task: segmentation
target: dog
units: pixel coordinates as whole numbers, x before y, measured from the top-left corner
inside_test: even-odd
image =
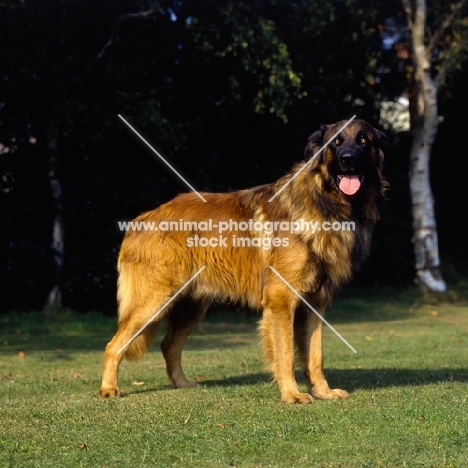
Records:
[[[345,390],[330,388],[323,372],[322,321],[307,304],[323,317],[326,307],[368,257],[373,232],[388,185],[383,172],[386,135],[364,120],[356,119],[321,125],[307,140],[303,161],[295,164],[290,172],[271,184],[225,193],[184,193],[153,210],[139,215],[124,235],[118,258],[118,330],[104,350],[104,365],[100,395],[104,397],[122,396],[117,379],[119,366],[123,355],[132,360],[142,357],[154,339],[162,318],[167,319],[166,334],[161,344],[168,377],[174,388],[198,386],[186,379],[180,362],[185,341],[213,301],[234,301],[262,312],[259,328],[264,354],[280,392],[282,401],[288,403],[306,404],[318,399],[338,399],[350,396]],[[307,379],[307,392],[301,392],[295,377],[295,359],[296,355]]]

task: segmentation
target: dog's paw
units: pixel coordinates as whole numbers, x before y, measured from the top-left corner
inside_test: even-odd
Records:
[[[198,383],[194,381],[189,381],[185,379],[181,379],[177,380],[172,380],[172,387],[176,389],[181,388],[198,388],[202,386]]]
[[[282,401],[289,404],[309,404],[314,402],[314,398],[308,393],[289,393],[287,394],[283,394],[282,397]]]
[[[197,388],[201,387],[199,383],[192,381],[183,381],[185,382],[180,382],[173,384],[173,387],[177,389],[180,388]]]
[[[119,389],[115,387],[116,388],[101,388],[99,392],[99,396],[103,398],[123,397],[124,395]]]
[[[349,398],[350,394],[346,391],[341,389],[331,389],[327,388],[329,389],[323,389],[319,391],[317,390],[312,390],[312,394],[315,398],[322,399],[338,399]]]

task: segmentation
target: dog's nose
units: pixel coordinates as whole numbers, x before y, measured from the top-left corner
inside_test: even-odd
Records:
[[[350,170],[354,168],[356,163],[356,156],[354,153],[350,152],[345,152],[340,155],[339,156],[339,162],[343,169],[345,169]]]

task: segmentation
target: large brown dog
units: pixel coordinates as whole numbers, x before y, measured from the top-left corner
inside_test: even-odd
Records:
[[[147,223],[126,231],[118,259],[118,282],[119,322],[118,331],[106,347],[100,395],[104,397],[121,396],[117,381],[118,368],[123,356],[132,359],[141,357],[155,337],[161,318],[168,318],[167,333],[161,345],[169,378],[174,387],[189,387],[197,385],[187,380],[181,366],[182,348],[188,336],[204,315],[213,300],[232,300],[263,311],[260,328],[265,354],[280,390],[283,401],[289,403],[310,403],[314,398],[333,399],[349,397],[348,393],[340,389],[330,389],[323,373],[322,321],[304,305],[297,293],[322,314],[336,291],[347,282],[368,255],[373,227],[379,216],[378,206],[388,185],[382,174],[384,134],[365,121],[356,119],[352,121],[314,158],[319,149],[345,125],[346,121],[323,126],[309,137],[305,150],[305,162],[296,164],[290,173],[271,184],[228,193],[202,193],[206,203],[194,193],[183,194],[154,210],[140,215],[134,222]],[[308,381],[308,393],[300,392],[295,377],[295,349]],[[315,223],[315,230],[307,229],[307,222]]]

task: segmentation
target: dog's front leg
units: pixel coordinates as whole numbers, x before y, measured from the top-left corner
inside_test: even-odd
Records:
[[[308,309],[303,308],[300,312],[298,311],[295,322],[295,334],[299,353],[299,357],[303,365],[308,382],[310,394],[319,399],[336,399],[350,397],[347,391],[340,389],[330,389],[323,371],[323,353],[322,336],[323,322],[315,313]],[[322,316],[326,307],[321,307],[317,309]]]
[[[276,286],[265,289],[262,302],[264,310],[260,327],[265,355],[270,364],[273,375],[278,384],[282,400],[287,403],[296,403],[301,404],[310,403],[314,400],[309,393],[301,393],[296,382],[294,370],[294,313],[297,306],[297,297],[290,291],[284,289],[280,284]]]

